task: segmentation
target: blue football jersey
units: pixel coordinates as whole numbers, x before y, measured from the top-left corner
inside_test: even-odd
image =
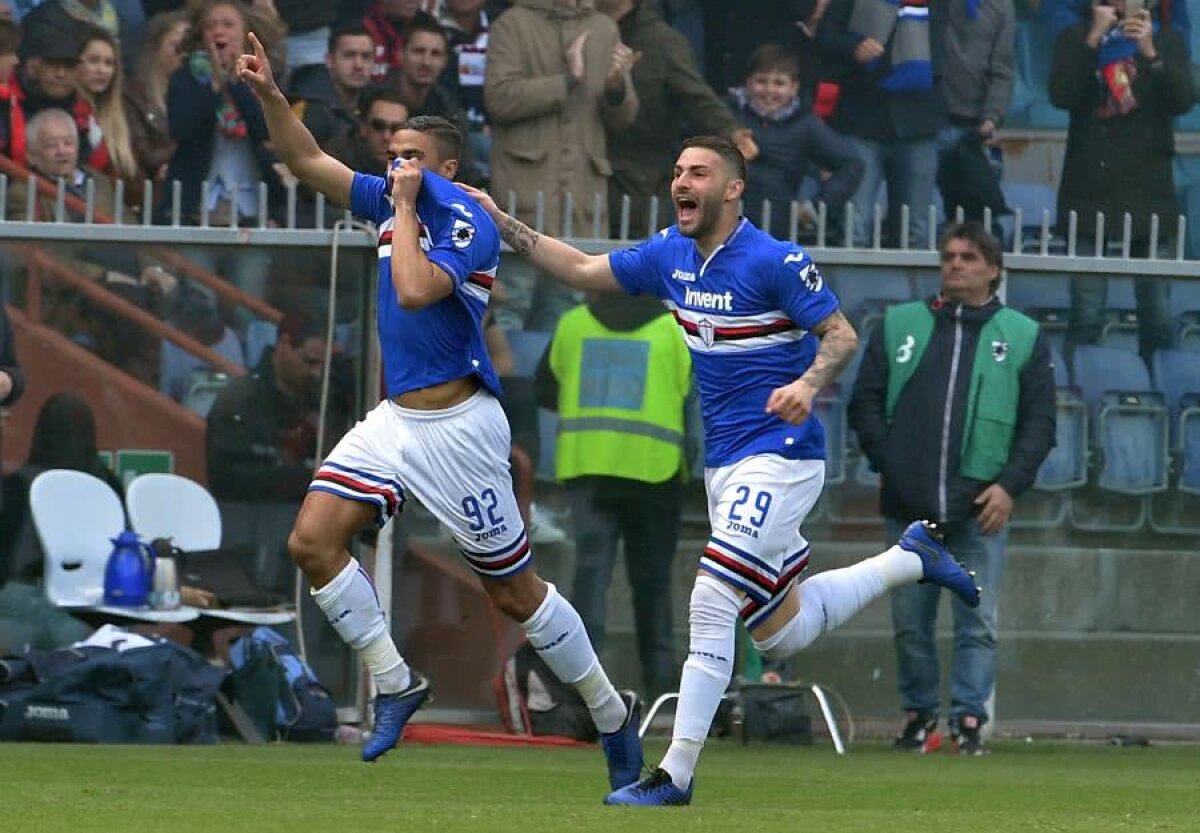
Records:
[[[459,188],[437,174],[424,171],[417,203],[421,247],[430,261],[446,272],[455,283],[452,294],[418,311],[400,308],[391,278],[391,253],[394,212],[386,179],[356,172],[351,190],[351,210],[355,215],[375,223],[378,229],[378,255],[379,271],[377,328],[381,346],[387,393],[390,397],[474,374],[493,395],[500,396],[500,385],[484,342],[482,322],[499,262],[500,243],[498,230],[490,216]]]
[[[780,242],[743,218],[729,239],[704,260],[695,243],[672,226],[635,247],[615,251],[609,254],[611,269],[626,292],[657,295],[673,313],[691,352],[705,429],[707,467],[726,466],[752,454],[773,453],[792,459],[825,459],[824,430],[814,415],[798,427],[764,411],[773,390],[793,382],[811,366],[818,342],[806,332],[838,309],[838,302],[807,253],[797,244]]]

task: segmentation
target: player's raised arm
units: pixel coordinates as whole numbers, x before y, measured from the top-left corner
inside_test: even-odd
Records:
[[[500,231],[501,239],[517,253],[530,259],[533,263],[559,280],[579,290],[594,291],[623,291],[612,270],[607,255],[589,255],[553,237],[538,233],[525,224],[501,211],[494,201],[486,192],[458,183],[460,187],[476,200],[492,216]]]
[[[293,112],[274,78],[264,48],[253,32],[249,36],[254,51],[254,55],[243,55],[238,58],[236,67],[237,75],[254,90],[260,99],[273,147],[279,157],[300,181],[342,206],[349,207],[354,173],[343,164],[322,151],[308,130]]]

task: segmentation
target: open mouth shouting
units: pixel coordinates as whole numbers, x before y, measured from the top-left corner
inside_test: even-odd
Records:
[[[699,202],[693,197],[686,194],[679,194],[674,199],[678,223],[681,225],[692,225],[699,217]]]

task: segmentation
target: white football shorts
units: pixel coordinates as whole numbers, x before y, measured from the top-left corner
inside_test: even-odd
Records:
[[[784,598],[792,582],[809,565],[809,545],[799,528],[821,495],[826,465],[823,460],[790,460],[774,454],[759,454],[746,457],[728,466],[705,469],[711,534],[700,563],[701,569],[746,594],[740,614],[751,631],[766,618]]]
[[[516,574],[531,562],[530,548],[513,490],[509,466],[511,432],[505,415],[497,399],[482,388],[467,400],[448,409],[433,411],[407,409],[385,399],[341,439],[320,467],[308,489],[374,505],[379,526],[401,511],[407,494],[413,494],[451,532],[471,568],[482,576],[499,579]]]

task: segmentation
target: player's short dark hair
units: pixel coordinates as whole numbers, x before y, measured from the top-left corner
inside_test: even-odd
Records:
[[[445,29],[432,14],[419,10],[415,15],[405,31],[405,44],[410,43],[417,32],[424,32],[434,34],[441,38],[448,51],[449,47],[449,38]]]
[[[324,341],[326,336],[326,323],[310,311],[303,309],[294,309],[286,312],[278,324],[278,342],[286,342],[294,348],[300,347],[305,341],[315,338]]]
[[[378,101],[402,105],[408,110],[408,105],[397,89],[389,85],[383,84],[368,84],[361,92],[358,99],[358,116],[365,119],[374,103]]]
[[[460,160],[463,143],[462,133],[454,123],[443,117],[428,115],[420,115],[409,118],[398,129],[408,130],[431,135],[437,145],[442,161],[455,160]]]
[[[691,148],[701,148],[710,150],[718,154],[732,169],[743,182],[747,180],[747,167],[745,158],[735,144],[729,138],[711,135],[690,137],[683,142],[681,150]]]
[[[333,29],[328,39],[327,46],[327,50],[329,54],[335,54],[340,40],[345,37],[364,37],[371,38],[371,34],[365,27],[361,21],[356,20],[354,21],[344,22]]]
[[[938,240],[938,252],[943,253],[951,240],[962,240],[976,247],[988,265],[1003,269],[1003,247],[999,239],[986,230],[982,223],[974,220],[961,223],[951,223],[944,228]],[[990,283],[990,290],[995,292],[1001,282],[1001,277],[999,276]]]
[[[777,72],[784,73],[795,79],[799,77],[800,69],[799,59],[794,51],[780,44],[774,43],[766,43],[756,48],[748,59],[745,76],[747,79],[756,74],[766,72]]]
[[[0,19],[0,55],[5,55],[17,53],[21,40],[21,30],[18,24],[8,19]]]

